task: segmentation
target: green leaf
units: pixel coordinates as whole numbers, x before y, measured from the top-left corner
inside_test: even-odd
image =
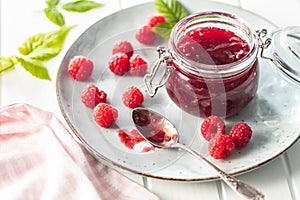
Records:
[[[35,35],[34,35],[27,39],[25,41],[19,48],[19,52],[23,55],[27,55],[29,54],[40,46],[42,46],[44,41],[45,34],[37,34]]]
[[[58,11],[56,7],[51,7],[53,6],[49,7],[48,7],[44,9],[44,12],[48,19],[55,24],[59,26],[64,26],[65,24],[64,16]]]
[[[57,6],[59,4],[59,0],[46,0],[46,4],[50,7]]]
[[[104,5],[93,1],[86,0],[82,1],[78,0],[73,2],[63,4],[62,8],[65,10],[73,12],[85,12],[90,10],[96,8],[103,6]]]
[[[152,28],[152,32],[153,31],[162,37],[167,39],[169,38],[173,27],[174,27],[175,23],[173,22],[163,22],[165,23],[161,23]]]
[[[18,63],[18,59],[16,57],[12,56],[13,57],[0,57],[0,74],[4,72],[5,71],[6,71],[10,70],[14,68],[16,63]]]
[[[61,49],[62,48],[49,47],[51,48],[43,47],[39,47],[28,56],[26,57],[33,59],[38,60],[43,62],[55,57],[56,56],[60,53]]]
[[[29,38],[19,47],[19,51],[22,55],[26,55],[28,58],[37,60],[42,61],[46,61],[54,57],[59,54],[63,46],[65,40],[71,28],[72,27],[63,27],[58,30],[47,33],[43,33],[37,34]]]
[[[169,22],[177,22],[188,15],[188,13],[181,3],[176,0],[155,0],[154,5],[157,12],[165,16],[166,20]]]
[[[32,59],[24,57],[19,57],[18,59],[20,63],[24,68],[27,71],[32,75],[38,78],[45,80],[51,80],[50,75],[49,77],[48,71],[46,67],[44,67],[43,63],[37,60]]]

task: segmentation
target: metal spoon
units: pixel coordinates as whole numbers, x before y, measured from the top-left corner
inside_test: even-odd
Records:
[[[236,192],[245,199],[252,200],[264,200],[264,195],[259,190],[247,184],[242,182],[226,173],[216,166],[210,161],[195,151],[184,145],[178,142],[178,132],[174,125],[167,119],[158,113],[146,108],[134,108],[131,112],[132,119],[141,136],[151,143],[153,146],[161,148],[169,148],[182,149],[188,152],[197,158],[203,161],[217,172],[220,178],[232,188]]]

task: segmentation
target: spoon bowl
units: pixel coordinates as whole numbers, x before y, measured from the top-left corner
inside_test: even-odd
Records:
[[[143,137],[153,145],[153,146],[161,148],[170,148],[177,144],[179,139],[178,136],[179,136],[178,132],[176,128],[171,122],[161,115],[150,110],[145,108],[137,108],[132,110],[132,118],[135,125],[137,129],[141,135]]]
[[[192,149],[183,144],[179,143],[179,134],[176,128],[168,119],[156,112],[152,110],[145,108],[134,108],[131,112],[131,116],[134,123],[140,135],[146,140],[154,146],[160,148],[166,148],[181,149],[186,151],[197,158],[203,161],[217,172],[220,178],[232,188],[238,194],[245,199],[252,200],[261,200],[265,198],[262,192],[246,183],[242,182],[234,177],[226,173],[205,157],[200,154]]]

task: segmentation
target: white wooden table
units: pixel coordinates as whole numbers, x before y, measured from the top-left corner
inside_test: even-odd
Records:
[[[55,91],[55,75],[60,62],[64,54],[79,35],[88,27],[101,18],[125,8],[138,4],[151,1],[148,0],[98,0],[106,6],[102,8],[94,10],[84,14],[70,14],[66,15],[66,21],[70,24],[75,24],[77,25],[70,33],[67,39],[62,53],[52,60],[46,63],[53,81],[43,81],[36,79],[25,73],[22,68],[18,68],[5,74],[0,76],[0,105],[2,106],[17,102],[26,102],[53,112],[63,119],[58,106]],[[42,10],[45,6],[44,1],[28,0],[0,0],[0,52],[1,56],[18,55],[18,48],[27,37],[39,32],[46,32],[55,29],[55,25],[52,24],[45,19]],[[300,143],[298,142],[284,154],[275,160],[260,168],[239,176],[238,178],[260,188],[265,194],[267,200],[300,200]],[[133,180],[147,188],[164,200],[197,199],[226,199],[230,200],[241,199],[221,181],[201,182],[180,182],[160,180],[143,177],[125,172],[124,174]],[[220,2],[230,4],[251,11],[264,17],[280,27],[292,25],[300,26],[300,0],[263,0],[217,0]]]

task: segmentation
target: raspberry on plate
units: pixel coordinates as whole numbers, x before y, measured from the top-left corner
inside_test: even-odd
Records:
[[[145,26],[140,27],[137,33],[136,34],[136,38],[140,43],[144,44],[149,45],[153,44],[156,40],[156,33],[154,33],[151,29],[152,27],[148,25],[143,25]]]
[[[213,137],[218,135],[221,134],[225,134],[225,124],[223,120],[217,116],[210,116],[206,118],[201,125],[201,130],[202,136],[206,139],[204,140],[210,141]]]
[[[250,141],[252,134],[252,130],[246,123],[242,122],[241,122],[232,127],[232,128],[229,133],[229,135],[235,144],[236,147],[242,147],[246,145]]]
[[[114,74],[118,75],[122,75],[128,72],[128,62],[129,60],[127,54],[123,53],[116,53],[118,54],[114,54],[109,62],[109,68]]]
[[[133,75],[140,76],[144,75],[147,71],[148,67],[148,63],[139,55],[137,54],[133,54],[131,58],[129,60],[129,73]]]
[[[162,15],[156,14],[158,15],[154,15],[150,17],[148,24],[150,27],[154,27],[161,23],[167,22],[166,21],[166,20],[164,16]]]
[[[99,125],[102,127],[106,128],[110,126],[115,122],[118,117],[118,110],[112,106],[108,104],[104,103],[99,103],[94,109],[94,118],[98,125]]]
[[[127,88],[125,92],[124,92],[122,96],[122,100],[125,106],[131,108],[135,108],[139,106],[143,103],[144,99],[143,93],[136,87],[134,86],[130,86],[132,87]]]
[[[133,51],[133,47],[132,45],[129,41],[125,40],[120,40],[122,41],[117,42],[114,46],[112,50],[112,53],[115,54],[119,53],[123,53],[127,54],[127,55],[129,59],[132,55],[134,50]]]
[[[76,80],[82,81],[86,80],[91,76],[94,66],[93,62],[91,60],[84,56],[74,56],[70,61],[68,65],[68,71],[71,76]]]
[[[229,135],[219,134],[211,139],[208,146],[210,155],[216,159],[222,159],[226,157],[234,151],[235,145],[231,138],[230,139]]]
[[[97,86],[93,84],[89,84],[82,92],[81,95],[81,100],[84,105],[90,108],[94,108],[97,104],[102,103],[106,103],[107,94],[103,91],[98,89],[98,87]]]

